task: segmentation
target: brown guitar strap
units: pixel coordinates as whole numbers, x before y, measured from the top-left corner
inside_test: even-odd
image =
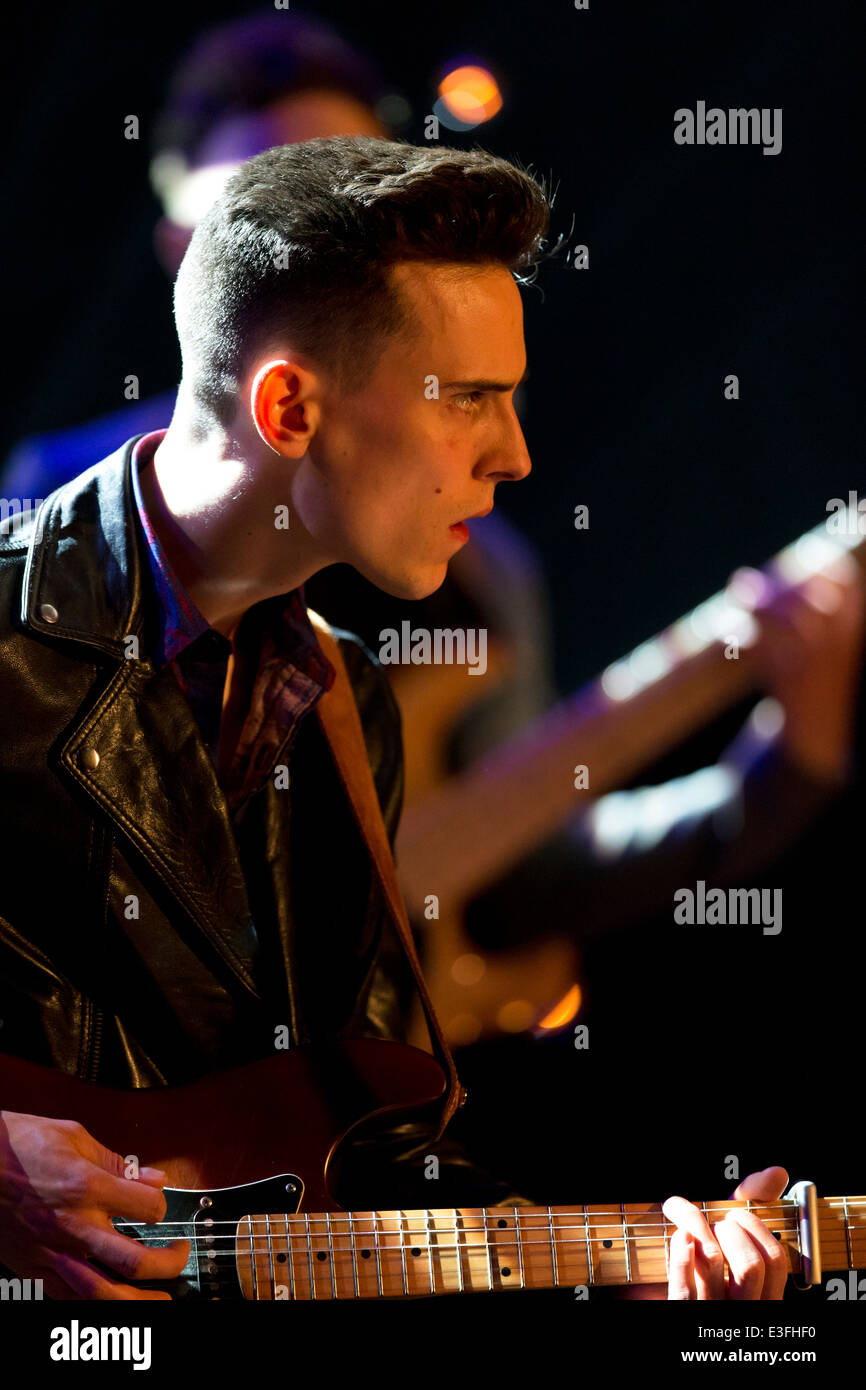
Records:
[[[423,1006],[434,1053],[445,1071],[448,1086],[436,1139],[440,1137],[465,1094],[425,983],[407,915],[373,778],[359,714],[341,651],[327,622],[311,610],[307,610],[324,653],[335,669],[336,677],[332,688],[318,700],[316,712],[379,879],[391,917],[412,970]]]

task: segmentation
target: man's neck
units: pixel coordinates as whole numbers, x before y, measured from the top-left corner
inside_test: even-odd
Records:
[[[256,603],[297,588],[326,563],[303,528],[277,531],[274,522],[276,504],[290,502],[291,467],[282,460],[251,463],[239,455],[241,450],[208,442],[195,444],[172,423],[149,464],[140,471],[139,480],[144,507],[168,560],[184,589],[209,624],[232,641],[243,615]]]

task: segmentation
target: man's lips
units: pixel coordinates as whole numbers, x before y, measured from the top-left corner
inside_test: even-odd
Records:
[[[467,520],[488,516],[492,511],[494,505],[492,502],[487,508],[477,513],[471,514],[452,524],[451,530],[458,526],[463,526]]]
[[[453,537],[464,543],[468,541],[470,537],[469,529],[466,522],[471,519],[483,517],[489,515],[493,508],[493,501],[488,507],[476,513],[472,514],[466,518],[450,525],[449,529]]]
[[[468,520],[489,515],[493,508],[493,502],[489,507],[462,520],[451,525],[449,529],[453,537],[463,543],[467,542],[470,537],[469,529],[466,523]]]

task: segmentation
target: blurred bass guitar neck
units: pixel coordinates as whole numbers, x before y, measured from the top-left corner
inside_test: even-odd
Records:
[[[426,894],[434,892],[449,905],[465,904],[583,807],[580,797],[595,797],[621,785],[751,691],[755,685],[748,647],[734,659],[725,658],[727,645],[746,636],[751,616],[722,591],[640,646],[520,733],[404,811],[396,842],[400,879],[410,912],[421,918]],[[866,574],[866,537],[858,528],[866,519],[853,508],[837,517],[838,530],[831,531],[832,517],[782,550],[764,569],[790,588],[827,569],[844,551],[852,555]],[[591,769],[591,790],[576,793],[573,769],[582,765]]]

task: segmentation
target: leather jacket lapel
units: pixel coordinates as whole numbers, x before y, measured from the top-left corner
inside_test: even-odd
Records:
[[[123,839],[132,844],[250,993],[258,998],[250,966],[256,955],[257,939],[226,802],[186,701],[169,671],[155,672],[148,661],[128,661],[116,674],[96,704],[76,725],[59,756],[66,773],[93,799]]]
[[[77,715],[59,752],[61,767],[98,807],[121,838],[132,844],[246,989],[258,999],[252,972],[257,940],[228,809],[190,709],[168,668],[158,673],[142,651],[130,657],[130,636],[141,644],[144,625],[141,565],[130,470],[133,439],[108,459],[49,496],[40,509],[29,551],[22,593],[22,621],[48,641],[77,646],[84,660],[104,664],[106,657],[119,663],[94,704],[90,700]]]

